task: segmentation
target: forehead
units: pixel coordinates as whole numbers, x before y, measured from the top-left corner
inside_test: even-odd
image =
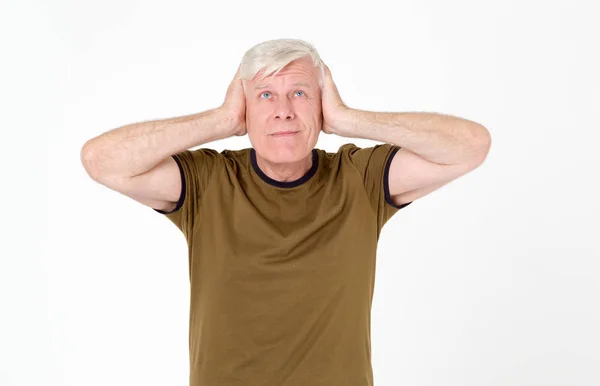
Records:
[[[318,85],[317,70],[311,63],[304,60],[298,60],[292,62],[285,67],[275,76],[272,75],[262,79],[262,71],[258,73],[254,80],[252,82],[254,89],[261,89],[278,85],[287,86],[301,86],[309,88],[315,87]]]
[[[266,79],[254,85],[254,89],[257,90],[264,89],[276,86],[276,85],[282,83],[277,81],[273,82]],[[313,88],[313,84],[312,86],[310,82],[298,80],[299,81],[289,82],[285,82],[282,84],[290,86],[299,87]]]

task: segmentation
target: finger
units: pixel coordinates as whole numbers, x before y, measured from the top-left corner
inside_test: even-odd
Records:
[[[332,75],[330,70],[328,66],[325,65],[325,83],[331,86],[331,85],[333,82]]]

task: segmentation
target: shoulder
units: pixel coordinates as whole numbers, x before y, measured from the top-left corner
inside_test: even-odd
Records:
[[[181,151],[172,157],[193,175],[202,174],[206,174],[210,175],[216,173],[220,173],[228,169],[237,169],[242,164],[247,163],[246,159],[249,159],[248,153],[249,149],[233,150],[228,149],[218,150],[213,148],[201,147]]]
[[[379,165],[383,166],[398,150],[398,146],[386,143],[380,143],[369,146],[359,146],[354,143],[346,143],[341,145],[336,152],[329,152],[321,151],[324,153],[324,157],[333,162],[336,162],[350,164],[359,168],[364,168],[370,165],[374,166]]]
[[[211,158],[216,162],[224,164],[231,163],[237,163],[248,162],[245,160],[249,159],[250,148],[241,149],[237,150],[227,149],[219,150],[211,148],[199,147],[199,148],[187,150],[181,153],[187,153],[191,156],[198,159],[207,158]]]
[[[244,161],[249,158],[250,154],[252,148],[244,148],[242,149],[233,150],[231,149],[225,149],[220,152],[222,153],[220,153],[224,160],[228,160],[237,161],[239,162]]]
[[[341,145],[340,145],[337,151],[329,151],[322,149],[316,149],[322,157],[323,159],[330,160],[339,159],[344,156],[346,156],[360,149],[362,149],[353,143],[346,143]]]

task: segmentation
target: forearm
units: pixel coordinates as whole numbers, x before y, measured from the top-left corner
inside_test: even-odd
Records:
[[[234,124],[216,109],[212,109],[199,113],[178,117],[130,124],[104,133],[86,142],[81,151],[81,159],[90,176],[113,175],[131,177],[141,174],[151,169],[168,156],[208,142],[229,137],[233,134]]]
[[[405,148],[431,162],[442,164],[454,164],[475,162],[484,157],[490,142],[489,132],[480,124],[460,118],[441,114],[421,112],[375,112],[353,109],[348,109],[343,122],[339,126],[345,130],[341,135],[364,138],[397,145]]]

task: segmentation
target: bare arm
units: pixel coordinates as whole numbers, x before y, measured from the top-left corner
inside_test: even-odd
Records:
[[[81,161],[88,174],[96,181],[114,190],[122,193],[144,204],[160,210],[170,211],[175,205],[182,192],[182,183],[179,169],[172,155],[206,143],[235,135],[240,136],[246,134],[245,117],[245,98],[238,70],[227,91],[225,100],[222,106],[199,113],[180,117],[131,124],[111,130],[87,141],[81,149]]]
[[[159,210],[170,211],[175,208],[182,189],[182,183],[178,167],[171,155],[202,144],[234,135],[237,127],[236,122],[216,108],[201,113],[180,117],[132,124],[111,130],[86,142],[81,151],[81,159],[87,173],[97,182],[113,190],[121,193],[145,205]]]
[[[98,180],[110,176],[115,176],[132,178],[152,169],[165,159],[171,155],[205,143],[229,137],[234,134],[235,127],[231,119],[226,118],[217,108],[196,114],[173,118],[131,124],[111,130],[87,141],[81,151],[81,160],[87,172],[93,179]]]

